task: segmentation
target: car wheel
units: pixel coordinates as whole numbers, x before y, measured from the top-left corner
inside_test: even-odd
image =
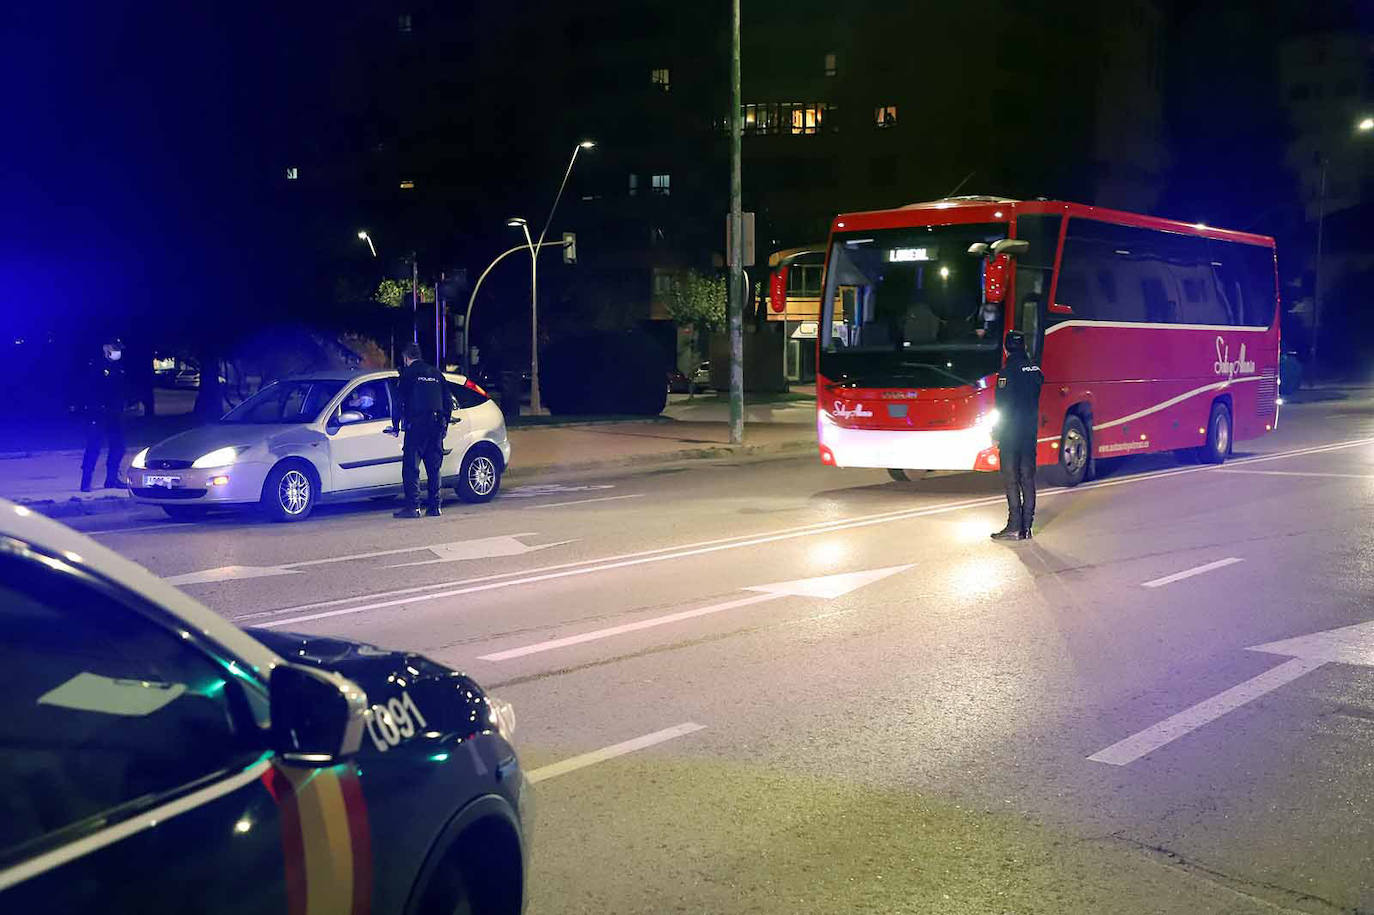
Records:
[[[462,501],[473,503],[489,502],[498,492],[502,473],[501,458],[494,448],[478,446],[468,451],[461,464],[458,481],[455,487],[455,492]]]
[[[1214,403],[1209,420],[1206,442],[1200,450],[1199,457],[1204,463],[1215,464],[1223,463],[1230,451],[1232,439],[1231,413],[1224,403]]]
[[[172,520],[180,522],[193,522],[203,519],[207,513],[207,509],[201,506],[164,505],[163,510]]]
[[[1069,415],[1065,422],[1059,449],[1059,464],[1065,485],[1071,487],[1077,486],[1088,479],[1091,466],[1091,444],[1087,430],[1081,418],[1076,415]]]
[[[271,519],[281,522],[293,522],[303,520],[311,514],[318,498],[319,486],[309,465],[303,461],[295,460],[278,464],[269,474],[264,484],[261,505]]]
[[[891,479],[898,482],[909,482],[911,478],[904,469],[888,469],[887,472]]]

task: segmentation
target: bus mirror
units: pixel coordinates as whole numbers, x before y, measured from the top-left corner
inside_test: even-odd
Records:
[[[1022,239],[1001,239],[991,245],[992,254],[1001,255],[1020,256],[1025,254],[1029,249],[1029,241]]]
[[[996,254],[987,261],[984,271],[984,286],[983,293],[985,302],[999,303],[1003,301],[1005,297],[1007,284],[1007,276],[1011,266],[1011,258],[1006,254]]]
[[[967,253],[970,255],[979,257],[986,256],[989,250],[988,244],[983,242],[975,242],[968,248]]]

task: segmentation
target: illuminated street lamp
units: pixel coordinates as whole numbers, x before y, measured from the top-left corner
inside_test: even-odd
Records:
[[[377,252],[372,239],[367,231],[360,229],[357,234],[358,238],[367,242],[371,251],[373,257],[377,258]]]
[[[519,216],[507,220],[507,226],[522,229],[530,252],[532,281],[531,296],[531,338],[532,342],[531,363],[531,412],[537,415],[541,412],[541,404],[538,369],[537,287],[537,256],[543,245],[546,236],[578,155],[583,150],[591,150],[596,144],[593,140],[585,139],[576,144],[573,151],[546,221],[537,241],[531,238],[527,221]]]
[[[1357,130],[1364,132],[1374,131],[1374,117],[1365,117],[1357,124]]]

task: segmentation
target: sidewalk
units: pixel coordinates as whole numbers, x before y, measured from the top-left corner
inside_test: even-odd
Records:
[[[800,455],[815,452],[814,412],[810,423],[759,423],[746,426],[744,446],[730,446],[727,421],[686,422],[667,419],[522,427],[509,429],[513,463],[505,477],[510,482],[542,481],[616,471],[630,471],[710,458]],[[136,505],[124,491],[98,489],[90,493],[79,493],[81,450],[9,452],[0,461],[0,496],[56,518],[132,510]],[[144,444],[130,445],[124,466]],[[97,483],[105,470],[102,463],[97,469]]]

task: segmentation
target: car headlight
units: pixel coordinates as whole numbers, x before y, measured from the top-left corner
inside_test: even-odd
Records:
[[[979,418],[978,425],[982,426],[989,429],[996,428],[1000,421],[1001,417],[1000,411],[994,408]]]
[[[503,738],[509,743],[513,745],[516,721],[514,708],[510,703],[493,697],[488,696],[487,700],[489,707],[489,723],[495,727]]]
[[[131,468],[141,470],[146,469],[147,460],[149,449],[145,447],[135,455],[131,462]]]
[[[195,460],[191,466],[196,469],[201,469],[219,467],[234,463],[238,455],[238,449],[233,447],[224,447],[206,454]]]

